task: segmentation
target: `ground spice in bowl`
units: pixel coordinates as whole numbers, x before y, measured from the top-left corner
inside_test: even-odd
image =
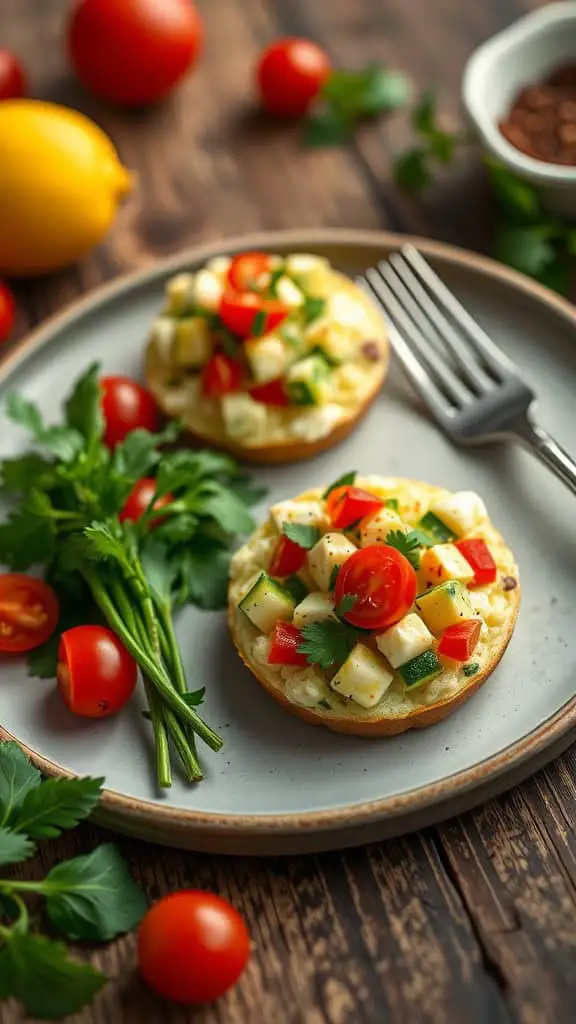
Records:
[[[564,65],[557,69],[541,82],[525,86],[515,98],[506,117],[499,124],[500,131],[515,148],[536,159],[550,163],[576,166],[576,63]]]

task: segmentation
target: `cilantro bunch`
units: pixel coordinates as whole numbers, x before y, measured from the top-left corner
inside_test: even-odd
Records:
[[[170,747],[178,754],[189,782],[203,778],[195,744],[198,736],[213,750],[221,748],[222,740],[197,712],[204,690],[189,691],[173,624],[173,612],[189,601],[207,609],[225,605],[228,567],[228,547],[234,534],[250,532],[255,526],[247,505],[262,496],[239,471],[232,458],[210,451],[162,451],[161,445],[175,440],[181,428],[173,424],[157,435],[137,428],[112,452],[102,443],[104,423],[100,405],[99,367],[95,364],[79,378],[64,405],[63,423],[46,426],[36,405],[13,393],[6,402],[7,416],[30,431],[33,449],[20,457],[6,460],[0,466],[2,490],[18,498],[6,522],[0,525],[0,562],[17,571],[40,565],[58,596],[61,608],[60,630],[102,617],[137,661],[144,680],[156,750],[156,776],[160,787],[171,785]],[[120,522],[119,515],[134,484],[144,476],[156,475],[156,491],[144,515],[136,522]],[[31,672],[45,676],[55,675],[58,636],[31,657]],[[169,496],[168,504],[154,510],[156,500]]]
[[[90,965],[69,958],[64,944],[33,931],[26,897],[43,897],[46,916],[53,931],[73,941],[108,941],[136,926],[147,909],[144,893],[131,878],[126,863],[112,844],[103,844],[88,854],[57,863],[42,880],[25,880],[20,877],[0,878],[0,999],[13,997],[21,1001],[27,1013],[35,1017],[55,1019],[77,1012],[88,1003],[106,982],[106,977]],[[34,840],[55,837],[88,816],[98,801],[103,780],[90,778],[41,780],[41,776],[15,742],[0,743],[0,866],[19,863],[35,854]]]

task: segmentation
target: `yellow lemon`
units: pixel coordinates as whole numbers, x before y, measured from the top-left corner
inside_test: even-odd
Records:
[[[26,276],[46,273],[73,262],[100,241],[112,224],[120,200],[131,188],[131,174],[122,165],[110,140],[93,122],[78,112],[50,103],[33,100],[8,100],[0,103],[0,274],[11,276]]]

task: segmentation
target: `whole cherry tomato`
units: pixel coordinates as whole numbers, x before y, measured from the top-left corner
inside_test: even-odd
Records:
[[[143,478],[135,483],[119,516],[120,521],[128,520],[134,522],[141,518],[147,509],[156,491],[156,480],[152,478]],[[159,498],[154,502],[153,508],[158,509],[168,505],[174,500],[169,493]],[[162,522],[163,516],[150,520],[150,527],[152,528]]]
[[[333,69],[327,53],[310,40],[291,37],[280,39],[271,44],[261,55],[257,68],[257,81],[262,105],[272,114],[287,117],[297,117],[305,114]]]
[[[128,433],[137,428],[143,428],[155,433],[159,428],[159,415],[153,396],[136,382],[125,376],[109,376],[101,379],[102,398],[101,403],[106,426],[104,440],[107,446],[112,448],[124,439]]]
[[[16,312],[16,304],[12,293],[6,285],[0,282],[0,343],[6,340],[11,332],[14,324]]]
[[[81,625],[66,631],[61,636],[58,653],[57,680],[62,697],[70,710],[79,716],[94,718],[107,717],[119,711],[131,698],[137,682],[137,664],[110,628],[98,625]]]
[[[167,895],[149,909],[140,925],[138,935],[138,960],[141,973],[147,984],[162,996],[180,1003],[195,1004],[213,1001],[230,988],[239,978],[247,962],[250,952],[250,939],[242,917],[231,905],[216,895],[198,890],[185,890]]]
[[[416,595],[417,581],[415,570],[405,556],[396,549],[385,545],[372,545],[355,551],[344,563],[337,575],[335,590],[335,605],[340,604],[345,595],[355,595],[356,601],[352,608],[343,617],[355,627],[370,629],[385,629],[399,621],[412,607]]]
[[[59,616],[59,607],[56,595],[50,586],[42,580],[17,573],[0,574],[0,652],[22,652],[30,650],[45,642],[55,630]]]
[[[27,94],[28,88],[26,76],[21,63],[12,52],[4,48],[0,48],[0,100],[13,99],[21,98]]]
[[[192,0],[79,0],[73,7],[68,30],[68,50],[73,67],[82,83],[96,94],[109,101],[128,106],[147,105],[167,95],[197,59],[203,42],[202,22]]]

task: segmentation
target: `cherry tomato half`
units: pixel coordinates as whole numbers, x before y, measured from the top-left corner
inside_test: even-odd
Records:
[[[224,353],[216,352],[208,361],[203,368],[201,380],[201,386],[202,394],[207,397],[217,397],[239,391],[243,372],[241,364]]]
[[[274,405],[284,407],[290,405],[290,399],[286,392],[283,379],[276,379],[264,384],[255,385],[249,389],[249,393],[253,399],[267,405]]]
[[[59,616],[59,607],[56,595],[50,586],[42,580],[21,574],[0,574],[0,652],[24,652],[35,648],[47,640],[55,630]]]
[[[13,99],[21,98],[27,94],[28,89],[27,80],[22,65],[15,55],[6,49],[0,47],[0,100]]]
[[[195,1004],[213,1001],[235,984],[244,969],[250,954],[250,939],[242,917],[231,905],[217,895],[195,890],[184,890],[166,896],[151,907],[142,920],[138,933],[138,960],[141,973],[147,984],[162,996],[180,1003]]]
[[[145,513],[154,495],[156,488],[156,480],[152,478],[143,478],[135,483],[119,515],[119,520],[122,522],[127,520],[135,522]],[[172,495],[166,494],[156,500],[153,505],[154,509],[162,508],[170,504],[173,500]],[[163,517],[159,517],[150,521],[150,529],[162,522]]]
[[[335,488],[329,495],[326,502],[327,511],[334,526],[339,529],[346,529],[359,520],[371,515],[384,506],[385,502],[377,496],[360,488],[348,485]]]
[[[68,52],[79,80],[96,94],[114,103],[130,106],[139,106],[152,103],[168,94],[198,57],[203,41],[202,21],[191,0],[80,0],[73,7],[68,29]]]
[[[101,379],[102,398],[101,405],[106,425],[104,439],[106,445],[111,448],[122,441],[134,429],[143,428],[156,433],[160,424],[158,411],[152,395],[136,382],[125,376],[109,376]]]
[[[283,303],[276,299],[266,299],[254,292],[238,292],[228,288],[221,300],[219,311],[220,318],[229,330],[245,339],[270,332],[284,320],[288,313],[288,309]],[[254,330],[258,324],[258,331]]]
[[[228,270],[227,278],[232,288],[237,291],[265,291],[268,285],[273,264],[273,259],[269,254],[261,252],[245,252],[234,256]]]
[[[272,114],[287,117],[295,117],[305,114],[332,71],[330,60],[326,52],[310,40],[291,37],[280,39],[271,44],[261,55],[257,68],[257,83],[262,105]]]
[[[66,631],[61,636],[58,653],[57,680],[61,694],[70,711],[82,717],[96,718],[107,717],[119,711],[131,698],[137,682],[137,664],[110,628],[98,625],[81,625]]]
[[[357,551],[348,558],[341,568],[336,579],[335,596],[336,604],[340,603],[345,595],[356,595],[357,600],[351,610],[345,613],[344,618],[354,626],[367,629],[384,629],[399,621],[412,607],[416,595],[417,581],[415,570],[405,556],[394,548],[384,545],[371,545]]]
[[[5,284],[0,283],[0,343],[6,340],[11,332],[14,324],[16,312],[16,305],[12,293]]]

